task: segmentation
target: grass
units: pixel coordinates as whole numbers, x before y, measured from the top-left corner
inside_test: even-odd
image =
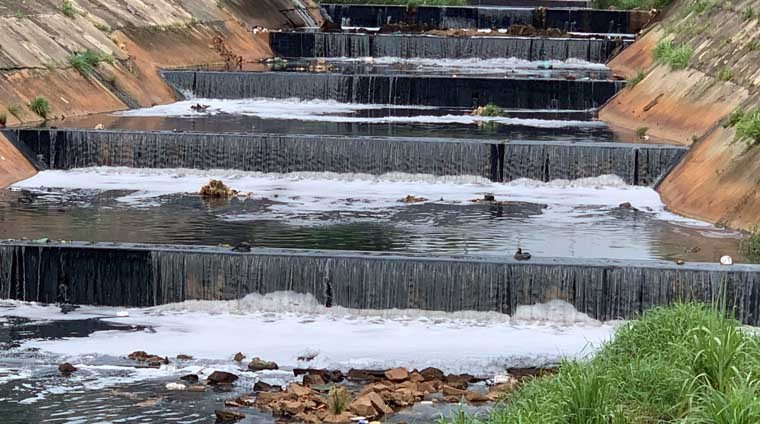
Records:
[[[73,3],[69,0],[64,0],[61,5],[60,9],[61,13],[67,17],[72,18],[73,18],[77,15],[77,11]]]
[[[753,9],[750,5],[749,7],[745,8],[743,12],[742,13],[742,17],[745,21],[753,19],[755,16],[755,14]]]
[[[48,99],[43,96],[37,96],[28,105],[30,110],[46,120],[51,112],[51,108]]]
[[[7,123],[7,113],[3,112],[1,113],[0,114],[0,126],[5,126]]]
[[[112,34],[113,30],[108,24],[102,23],[95,23],[94,25],[96,29],[97,29],[107,34]]]
[[[27,16],[24,12],[20,11],[16,11],[14,16],[15,16],[16,19],[26,19],[27,17]]]
[[[325,400],[328,410],[335,415],[339,415],[345,411],[346,411],[352,399],[350,393],[343,387],[332,387],[329,391]]]
[[[671,40],[660,40],[656,46],[652,53],[654,60],[659,63],[669,65],[674,70],[683,69],[687,67],[693,53],[692,47],[686,46],[675,46]]]
[[[733,71],[731,68],[727,67],[722,67],[724,68],[721,68],[718,74],[718,79],[721,81],[730,81],[733,79],[734,75]]]
[[[21,107],[17,105],[8,106],[8,112],[12,115],[18,118],[21,112]]]
[[[652,309],[638,319],[619,328],[612,341],[603,346],[591,360],[567,361],[561,365],[557,374],[527,381],[504,403],[499,405],[485,418],[464,419],[460,416],[443,423],[470,424],[649,424],[657,423],[700,424],[704,423],[739,424],[760,422],[760,337],[740,330],[738,322],[730,318],[720,308],[697,304],[677,304],[672,306]]]
[[[646,72],[642,71],[644,70],[639,70],[634,76],[627,80],[626,88],[632,88],[634,87],[646,77]]]
[[[98,53],[89,49],[85,51],[76,53],[69,57],[69,64],[84,76],[89,76],[101,62],[112,63],[113,61],[112,56]]]
[[[649,128],[647,127],[638,127],[637,129],[636,127],[635,134],[636,134],[638,138],[643,139],[647,134]]]
[[[760,262],[760,227],[756,227],[752,234],[746,239],[742,241],[741,247],[743,252],[749,260],[756,263]]]
[[[490,103],[483,107],[482,112],[480,116],[495,117],[504,116],[505,114],[503,109],[495,104]]]
[[[627,10],[638,9],[648,10],[653,9],[664,9],[672,3],[672,0],[593,0],[592,4],[594,8],[603,9],[607,9],[611,7],[618,9],[623,9]]]
[[[725,128],[734,127],[736,131],[736,141],[743,141],[752,146],[760,144],[760,107],[746,112],[740,109],[735,110],[729,117],[728,121],[724,126]]]

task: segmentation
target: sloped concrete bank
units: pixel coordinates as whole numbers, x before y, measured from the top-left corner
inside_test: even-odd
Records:
[[[148,306],[194,299],[219,300],[237,299],[251,293],[263,294],[286,290],[313,294],[322,304],[362,309],[417,309],[447,311],[493,311],[510,314],[520,305],[530,305],[558,299],[570,303],[579,311],[601,320],[634,318],[646,309],[680,300],[713,301],[725,297],[728,306],[743,323],[754,325],[760,324],[760,267],[749,265],[722,266],[711,264],[677,264],[660,261],[625,261],[561,258],[535,258],[527,262],[499,257],[438,257],[365,253],[259,249],[246,253],[236,253],[224,248],[114,244],[35,244],[28,242],[3,242],[0,247],[0,297],[49,303],[62,302],[97,305]]]
[[[377,175],[392,172],[456,176],[472,175],[485,177],[495,181],[510,181],[520,178],[528,178],[544,181],[590,177],[613,174],[634,185],[653,185],[687,150],[677,146],[597,142],[577,143],[553,141],[547,142],[422,138],[256,134],[226,134],[129,131],[57,130],[19,130],[6,133],[28,148],[42,169],[67,169],[98,166],[123,166],[137,168],[231,169],[272,173],[316,172],[363,173]]]
[[[760,106],[760,94],[757,87],[760,82],[760,49],[756,48],[760,35],[760,21],[747,11],[760,10],[760,0],[746,0],[731,2],[715,2],[702,9],[695,0],[679,0],[671,7],[663,20],[635,43],[611,61],[610,66],[617,73],[630,78],[642,71],[644,79],[622,91],[600,110],[599,117],[614,126],[630,131],[644,127],[652,137],[694,147],[659,186],[658,190],[669,209],[680,214],[746,230],[754,230],[760,219],[760,147],[750,147],[743,141],[736,141],[735,129],[722,127],[729,115],[736,109],[746,110]],[[654,62],[652,53],[660,40],[672,40],[674,46],[685,46],[693,50],[688,66],[681,70],[674,70],[667,64]]]
[[[35,96],[44,96],[50,103],[49,119],[147,106],[174,101],[174,93],[162,80],[158,72],[159,68],[219,63],[224,61],[213,42],[220,39],[226,49],[246,61],[270,56],[267,33],[251,33],[251,27],[260,26],[274,29],[299,27],[318,24],[319,9],[309,0],[228,0],[221,4],[213,0],[182,2],[159,0],[149,2],[127,3],[117,0],[98,0],[72,2],[73,10],[64,14],[59,0],[42,0],[31,2],[0,2],[0,113],[6,114],[8,126],[38,121],[44,118],[27,107]],[[100,64],[94,72],[84,76],[71,67],[70,57],[88,49],[114,59]]]

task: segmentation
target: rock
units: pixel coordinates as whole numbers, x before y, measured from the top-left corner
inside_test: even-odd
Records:
[[[368,399],[372,404],[375,410],[381,415],[385,415],[392,414],[393,410],[388,406],[380,395],[374,392],[370,392],[363,396]]]
[[[238,192],[235,190],[233,190],[227,186],[220,180],[215,180],[211,179],[209,183],[200,188],[199,194],[204,197],[214,199],[225,199],[237,196]]]
[[[405,381],[396,385],[396,389],[408,389],[414,392],[419,390],[418,387],[418,383],[417,383],[410,381]]]
[[[427,199],[423,197],[419,197],[412,195],[407,195],[407,196],[400,200],[400,202],[407,203],[418,203],[427,201]]]
[[[220,371],[215,371],[208,376],[207,380],[208,384],[212,385],[225,384],[231,384],[237,380],[238,380],[238,376],[234,374],[228,372]]]
[[[418,390],[424,393],[429,394],[435,393],[439,391],[443,385],[442,381],[436,380],[426,381],[418,384]]]
[[[367,370],[357,369],[350,369],[346,377],[350,380],[373,381],[381,380],[386,378],[384,371]]]
[[[176,359],[179,360],[186,361],[193,360],[193,357],[189,355],[179,354],[181,355],[177,355]]]
[[[140,362],[146,362],[150,365],[159,364],[168,364],[169,362],[168,358],[163,358],[158,355],[150,354],[143,351],[136,351],[129,354],[128,358],[132,360],[136,360]]]
[[[682,259],[677,259],[676,262],[677,265],[684,265],[685,263],[686,262]]]
[[[194,385],[190,385],[187,389],[187,391],[192,392],[205,392],[207,388],[205,385],[195,384]]]
[[[102,124],[98,124],[93,128],[96,130],[102,130],[104,129],[104,125],[101,123]]]
[[[328,413],[322,420],[324,423],[333,424],[341,424],[350,423],[353,416],[350,412],[344,412],[338,415],[332,413]]]
[[[256,406],[260,407],[271,404],[277,402],[283,398],[283,393],[275,392],[259,392],[256,397]]]
[[[444,396],[454,396],[461,397],[465,395],[466,394],[466,390],[461,389],[447,385],[444,385],[442,389]]]
[[[242,362],[246,357],[243,353],[239,352],[237,353],[236,353],[233,359],[234,361],[238,362]]]
[[[262,360],[262,359],[258,357],[254,357],[248,365],[248,369],[252,371],[273,370],[278,370],[279,368],[275,362]]]
[[[171,382],[173,383],[167,383],[165,386],[166,389],[172,391],[183,391],[187,389],[187,388],[188,387],[183,384],[179,383],[175,383]]]
[[[445,376],[442,371],[436,368],[428,367],[418,372],[426,381],[437,380],[443,380]]]
[[[634,211],[638,211],[638,209],[632,206],[633,205],[629,202],[623,202],[625,203],[621,203],[618,207],[620,209],[622,209]]]
[[[181,377],[180,376],[180,380],[181,380],[194,384],[199,382],[199,378],[198,375],[194,374],[189,374]]]
[[[306,374],[303,378],[303,385],[308,386],[318,385],[322,385],[326,384],[326,383],[322,377],[318,374]]]
[[[273,385],[260,381],[259,381],[254,384],[254,392],[281,392],[282,388],[279,386]]]
[[[221,410],[216,410],[215,413],[217,423],[229,423],[238,421],[244,419],[245,415],[236,412]]]
[[[389,380],[393,382],[401,382],[407,380],[409,377],[409,372],[404,368],[399,367],[385,371],[384,376]]]
[[[338,370],[333,370],[333,371],[322,369],[301,368],[297,368],[293,370],[295,376],[310,374],[313,375],[318,375],[326,382],[331,382],[338,383],[344,381],[344,376],[342,372]]]
[[[458,403],[461,401],[461,397],[455,396],[444,396],[443,398],[444,402],[451,403]]]
[[[731,256],[725,255],[720,258],[720,264],[723,265],[731,265],[733,264],[733,260]]]
[[[349,409],[353,414],[369,418],[372,418],[378,415],[372,402],[367,395],[357,398],[349,404]]]
[[[419,372],[415,371],[411,373],[410,372],[409,380],[416,383],[424,382],[426,380],[425,379]]]
[[[322,422],[321,421],[318,416],[312,413],[304,412],[297,414],[294,418],[298,421],[307,424],[319,424]]]
[[[312,394],[312,390],[309,388],[299,384],[294,383],[290,383],[287,387],[286,391],[300,397],[303,396],[307,396],[311,394]]]
[[[467,391],[464,396],[467,401],[473,403],[482,403],[491,401],[490,397],[484,394],[477,392],[471,391]]]
[[[455,387],[459,387],[463,385],[465,388],[471,383],[475,382],[477,380],[471,375],[467,374],[463,374],[457,375],[451,374],[446,377],[445,382],[449,385]]]
[[[282,411],[292,416],[304,412],[305,408],[304,403],[300,401],[296,400],[297,401],[287,401],[283,402],[280,406]]]
[[[67,362],[59,365],[58,368],[59,371],[62,375],[67,376],[71,374],[77,370],[78,369],[71,364]]]

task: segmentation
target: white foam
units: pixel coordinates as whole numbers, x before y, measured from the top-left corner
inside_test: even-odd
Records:
[[[14,184],[13,188],[38,189],[46,188],[100,190],[133,190],[137,193],[121,198],[126,202],[134,202],[177,193],[196,193],[210,179],[221,179],[229,186],[243,193],[252,193],[251,197],[277,199],[279,204],[272,207],[303,211],[350,210],[363,210],[402,206],[399,200],[407,195],[423,196],[431,201],[446,203],[464,203],[488,193],[494,194],[498,200],[521,201],[568,207],[587,206],[614,207],[624,202],[630,202],[634,207],[668,215],[657,193],[648,187],[626,185],[620,177],[610,175],[574,180],[555,180],[547,183],[526,179],[520,179],[507,183],[496,183],[481,177],[439,177],[428,175],[395,173],[378,176],[362,174],[311,173],[268,174],[229,170],[155,169],[110,167],[97,167],[58,171],[44,171],[28,179]]]
[[[508,58],[492,58],[488,59],[472,58],[453,59],[449,58],[406,58],[383,56],[385,57],[335,58],[327,58],[327,62],[360,63],[383,65],[394,65],[398,64],[412,66],[420,70],[428,70],[438,72],[455,71],[459,74],[474,74],[498,72],[508,73],[514,70],[536,70],[543,71],[549,68],[559,70],[605,71],[610,69],[604,64],[595,63],[573,58],[564,61],[558,60],[532,61],[512,57]]]
[[[131,379],[206,369],[219,369],[220,363],[233,369],[238,366],[229,360],[238,351],[277,362],[282,367],[310,366],[343,369],[354,367],[370,368],[438,366],[448,372],[466,372],[482,375],[494,375],[511,366],[538,366],[556,363],[564,358],[585,357],[609,338],[614,330],[614,324],[601,324],[574,310],[571,306],[558,301],[549,304],[523,308],[522,316],[530,316],[531,320],[517,319],[498,313],[463,312],[454,314],[411,310],[387,311],[361,311],[342,308],[324,308],[310,296],[291,293],[277,293],[266,296],[252,295],[237,301],[193,301],[147,309],[130,309],[130,317],[108,319],[122,324],[149,325],[153,331],[139,332],[106,331],[94,333],[90,337],[28,342],[24,345],[69,358],[82,358],[91,355],[123,356],[138,349],[169,357],[187,353],[196,358],[191,366],[176,368],[171,365],[158,370],[144,370],[145,376],[129,375]],[[11,302],[18,307],[13,315],[28,314],[53,320],[60,314],[52,307]],[[308,364],[297,358],[307,353],[318,355]],[[94,370],[96,366],[81,365],[84,370]],[[90,308],[89,313],[102,314],[97,308]]]
[[[117,113],[121,116],[168,117],[190,118],[207,115],[226,114],[257,117],[263,119],[275,119],[309,121],[355,123],[403,123],[475,125],[485,122],[494,122],[506,125],[516,125],[543,128],[584,127],[604,127],[607,125],[600,121],[558,120],[523,118],[473,116],[467,111],[463,110],[461,115],[448,114],[444,115],[395,116],[369,117],[353,116],[358,112],[366,110],[401,109],[434,110],[438,108],[425,106],[373,105],[335,102],[327,100],[271,99],[261,99],[263,98],[230,100],[201,98],[184,101],[142,109],[137,109]],[[190,108],[198,103],[210,106],[205,112],[197,112]],[[509,115],[510,109],[504,110]]]

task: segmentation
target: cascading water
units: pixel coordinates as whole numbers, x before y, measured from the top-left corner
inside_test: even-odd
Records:
[[[452,139],[319,136],[311,135],[180,133],[164,132],[68,130],[20,130],[9,134],[16,136],[43,159],[44,164],[51,169],[67,169],[97,166],[121,166],[137,168],[233,169],[271,173],[316,172],[361,173],[379,175],[391,172],[461,176],[482,176],[495,181],[510,181],[521,177],[544,181],[590,177],[611,174],[621,176],[628,184],[651,185],[686,153],[684,147],[617,143],[509,142],[505,144],[501,141]]]
[[[469,58],[514,58],[533,61],[544,60],[561,60],[576,59],[596,63],[603,63],[610,59],[618,45],[617,41],[605,39],[560,39],[546,38],[477,36],[469,37],[445,37],[417,35],[282,32],[271,34],[270,44],[275,54],[285,57],[391,57],[414,58],[446,58],[450,59]]]
[[[760,273],[754,267],[735,265],[731,268],[702,264],[680,266],[670,262],[561,259],[544,258],[521,262],[510,259],[405,257],[376,254],[307,252],[301,251],[257,250],[247,254],[238,254],[215,248],[73,246],[63,245],[34,246],[28,243],[0,244],[0,296],[8,298],[51,303],[65,293],[71,302],[99,305],[144,306],[196,299],[215,300],[237,299],[251,293],[263,294],[284,291],[312,294],[319,302],[359,309],[416,309],[446,311],[492,311],[513,314],[519,305],[530,305],[559,299],[570,303],[579,311],[601,320],[631,318],[652,307],[671,303],[674,299],[708,301],[725,298],[728,310],[734,310],[738,319],[747,324],[759,325]]]

